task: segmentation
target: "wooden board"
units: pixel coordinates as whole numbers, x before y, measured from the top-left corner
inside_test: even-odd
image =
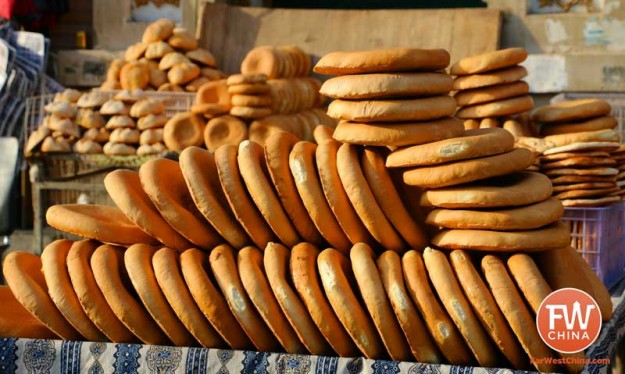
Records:
[[[217,59],[219,67],[227,73],[237,73],[240,69],[240,63],[251,48],[261,45],[281,45],[294,44],[312,54],[315,62],[320,56],[332,51],[376,49],[393,47],[444,48],[451,52],[452,63],[460,58],[498,49],[501,26],[501,14],[499,10],[487,9],[396,10],[310,10],[237,7],[218,4],[204,3],[200,8],[198,31],[201,46],[211,51]]]

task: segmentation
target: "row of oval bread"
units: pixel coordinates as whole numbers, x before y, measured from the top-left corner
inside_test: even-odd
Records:
[[[0,293],[8,301],[15,299],[40,323],[12,327],[5,321],[13,312],[0,312],[1,336],[42,334],[41,323],[59,338],[74,340],[133,342],[239,349],[352,357],[362,355],[368,358],[513,368],[528,369],[529,358],[554,357],[555,353],[542,343],[532,320],[541,300],[554,289],[576,286],[597,298],[604,319],[610,318],[612,310],[609,294],[584,260],[572,248],[563,248],[538,255],[516,254],[506,259],[496,255],[473,257],[460,249],[448,254],[429,248],[422,252],[411,250],[402,256],[387,250],[377,257],[368,245],[361,243],[354,245],[348,257],[332,248],[321,251],[309,243],[299,243],[290,250],[280,244],[269,243],[266,248],[246,247],[237,253],[228,245],[216,246],[209,254],[192,248],[180,254],[176,250],[137,244],[126,249],[88,240],[78,241],[58,240],[46,247],[41,258],[25,252],[13,252],[4,260],[3,271],[13,295]],[[539,371],[555,371],[563,368],[541,361],[535,361]],[[579,372],[580,365],[566,364],[567,372]],[[582,353],[567,357],[581,358]]]

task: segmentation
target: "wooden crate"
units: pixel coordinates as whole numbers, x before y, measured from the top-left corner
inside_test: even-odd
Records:
[[[251,48],[261,45],[297,45],[313,55],[314,63],[321,56],[331,51],[346,50],[378,49],[393,47],[442,48],[450,50],[452,62],[464,57],[498,49],[502,24],[500,10],[489,9],[391,10],[325,10],[279,9],[240,7],[205,2],[200,7],[198,30],[201,46],[208,49],[214,54],[221,69],[228,73],[239,73],[241,61]]]

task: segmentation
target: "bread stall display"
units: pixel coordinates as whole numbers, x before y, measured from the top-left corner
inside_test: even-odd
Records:
[[[48,108],[49,115],[89,124],[101,117],[101,127],[111,133],[101,141],[103,153],[126,150],[147,155],[164,148],[178,153],[178,158],[152,158],[135,169],[110,170],[102,182],[113,205],[58,204],[46,210],[47,224],[78,238],[56,240],[46,246],[41,256],[19,251],[9,254],[2,264],[9,291],[0,292],[0,304],[20,305],[10,312],[0,307],[0,336],[88,341],[107,347],[106,342],[186,354],[212,354],[194,347],[215,348],[222,366],[233,350],[285,357],[292,363],[318,356],[317,365],[338,356],[374,369],[408,370],[412,362],[547,372],[582,372],[585,352],[557,353],[542,340],[535,322],[541,302],[554,290],[578,287],[596,300],[606,326],[614,322],[611,295],[591,267],[572,246],[571,230],[562,219],[565,211],[558,186],[549,170],[609,168],[616,170],[609,193],[618,194],[617,170],[623,151],[619,146],[593,139],[543,151],[540,173],[526,170],[536,162],[535,153],[519,145],[519,136],[500,125],[471,127],[462,119],[498,119],[528,111],[534,105],[519,79],[462,88],[452,96],[458,81],[520,68],[525,51],[508,50],[459,61],[446,73],[451,58],[447,50],[406,48],[332,52],[322,56],[313,69],[310,56],[297,47],[257,47],[245,57],[239,74],[199,83],[191,110],[166,118],[163,102],[125,92],[100,102],[94,114],[54,105]],[[147,29],[142,44],[128,48],[133,57],[166,60],[167,53],[197,51],[195,40],[160,20]],[[162,85],[177,85],[197,72],[184,61],[171,66]],[[601,111],[582,118],[562,116],[550,122],[538,110],[533,118],[546,126],[607,115]],[[124,63],[129,80],[138,82],[140,61]],[[20,329],[6,327],[17,311],[28,318]],[[549,165],[578,157],[593,158],[586,163]],[[331,77],[323,83],[309,76],[311,71]],[[326,111],[322,107],[327,97],[332,99]],[[75,141],[63,132],[59,139]]]

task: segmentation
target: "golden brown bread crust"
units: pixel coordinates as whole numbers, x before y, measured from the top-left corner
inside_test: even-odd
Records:
[[[611,110],[610,104],[603,100],[591,98],[592,99],[584,99],[562,102],[541,107],[536,110],[532,113],[532,119],[538,122],[551,123],[556,122],[567,122],[586,119],[608,115]]]
[[[461,250],[456,250],[450,253],[449,257],[451,265],[460,284],[466,295],[468,301],[472,306],[486,331],[501,352],[516,369],[528,369],[529,367],[527,356],[523,352],[512,331],[506,322],[503,315],[481,276],[478,272],[473,264],[471,257],[465,252]]]
[[[263,253],[257,248],[249,246],[240,250],[237,255],[237,261],[238,271],[241,282],[251,301],[262,318],[281,345],[287,353],[305,353],[306,349],[295,332],[284,314],[273,293],[267,277],[267,273],[264,266],[263,257]]]
[[[521,206],[543,201],[552,195],[553,189],[550,179],[541,173],[522,171],[465,185],[424,191],[421,197],[421,204],[425,206],[433,206],[445,208],[477,208]]]
[[[470,365],[475,362],[474,358],[454,323],[443,309],[439,301],[432,291],[421,253],[410,249],[402,258],[402,266],[406,284],[407,291],[423,317],[429,331],[441,352],[450,363],[456,365]]]
[[[433,49],[429,50],[405,48],[394,48],[390,49],[346,52],[339,51],[328,53],[321,58],[314,67],[313,71],[319,74],[328,75],[337,75],[356,74],[380,72],[396,72],[403,71],[428,70],[433,71],[443,69],[448,66],[450,59],[449,53],[442,49]]]
[[[381,358],[385,356],[384,346],[369,315],[365,311],[361,303],[356,296],[352,287],[353,282],[353,273],[348,259],[335,249],[329,248],[320,253],[317,261],[319,273],[328,299],[334,311],[358,348],[366,358]]]
[[[459,136],[434,142],[397,149],[388,156],[386,162],[386,167],[429,166],[448,162],[494,155],[510,151],[514,148],[514,138],[509,132],[502,129],[478,129],[474,130],[469,130]]]
[[[391,123],[363,123],[343,121],[339,122],[333,134],[333,138],[342,142],[362,145],[381,146],[404,146],[428,143],[445,139],[459,136],[465,131],[461,121],[452,117],[446,117],[446,118],[424,122],[411,122],[395,124]]]
[[[541,202],[516,208],[512,208],[496,210],[472,210],[450,209],[435,209],[429,212],[426,218],[426,223],[434,226],[455,229],[482,229],[500,231],[527,230],[534,229],[548,225],[560,219],[564,213],[564,209],[560,201],[555,198],[550,198]]]
[[[501,231],[461,229],[445,229],[441,231],[431,239],[432,244],[440,248],[451,249],[462,249],[483,251],[506,252],[515,252],[519,251],[528,252],[539,252],[562,247],[570,243],[570,233],[568,225],[561,221],[538,229],[522,231]]]
[[[0,310],[0,337],[7,338],[53,339],[59,339],[59,337],[51,331],[20,304],[13,294],[8,286],[2,285],[0,288],[0,304],[4,306]],[[20,321],[20,323],[15,323],[15,321]]]
[[[484,157],[480,158],[460,161],[454,163],[417,168],[406,170],[403,175],[403,179],[406,184],[418,186],[424,188],[435,188],[446,187],[475,181],[503,175],[523,170],[532,164],[534,160],[532,152],[524,148],[517,148],[511,151],[497,155]]]
[[[504,68],[516,65],[524,61],[527,57],[528,53],[524,48],[506,48],[508,49],[503,49],[463,58],[451,66],[450,71],[450,75],[464,75],[475,74]]]
[[[455,78],[452,89],[457,91],[492,86],[496,85],[516,82],[527,76],[528,72],[523,66],[516,66],[515,67],[505,68],[500,70],[478,74],[474,74]]]
[[[382,100],[365,100],[351,101],[338,99],[329,104],[327,113],[330,117],[342,120],[361,122],[390,122],[413,121],[426,121],[445,117],[453,114],[456,108],[456,102],[452,97],[446,96],[435,96],[431,97],[413,99],[395,100],[388,99]]]
[[[226,343],[221,338],[206,318],[194,300],[186,284],[182,275],[179,253],[174,249],[163,247],[157,251],[152,258],[152,264],[157,282],[168,302],[180,320],[197,341],[204,347],[209,348],[225,347]]]
[[[263,263],[269,284],[274,295],[282,311],[293,328],[298,337],[309,352],[314,355],[328,355],[333,353],[332,349],[315,324],[305,305],[294,288],[292,278],[289,270],[289,266],[291,251],[282,245],[275,243],[269,243],[264,252]]]
[[[449,75],[441,73],[389,73],[385,74],[370,74],[348,75],[331,78],[324,82],[320,90],[321,94],[328,97],[338,99],[359,99],[382,98],[394,98],[438,95],[448,93],[451,89],[453,81]]]
[[[41,254],[42,270],[48,289],[48,294],[66,320],[86,339],[90,341],[107,341],[106,336],[97,328],[84,311],[73,288],[67,267],[67,257],[73,243],[73,241],[62,239],[53,242],[46,246]]]
[[[341,323],[334,311],[326,296],[321,283],[317,263],[319,252],[317,248],[310,244],[306,243],[300,243],[291,249],[290,268],[291,276],[294,286],[303,302],[306,306],[311,317],[329,344],[339,356],[348,357],[353,357],[358,354],[358,349]]]
[[[298,141],[297,137],[287,132],[279,132],[270,136],[265,140],[264,149],[264,155],[270,177],[277,194],[287,215],[288,215],[295,228],[304,241],[315,245],[319,245],[323,244],[324,240],[314,224],[305,207],[299,194],[289,167],[289,155],[294,146]]]
[[[375,263],[375,255],[372,249],[367,244],[359,243],[352,247],[350,251],[351,266],[360,292],[360,294],[387,351],[392,360],[403,361],[409,360],[411,356],[409,347],[398,322],[394,315],[393,310],[384,290],[384,287],[379,273]]]

